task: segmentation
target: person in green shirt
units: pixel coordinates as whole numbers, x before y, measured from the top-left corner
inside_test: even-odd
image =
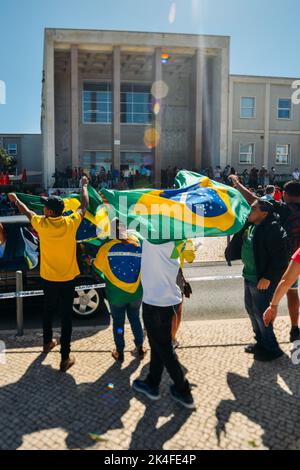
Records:
[[[138,234],[127,232],[126,228],[118,219],[114,219],[111,224],[112,226],[112,233],[116,233],[116,239],[110,240],[104,243],[100,248],[92,265],[95,271],[105,280],[106,286],[106,293],[109,304],[113,322],[113,332],[116,349],[112,352],[112,356],[119,362],[124,362],[124,351],[125,345],[124,332],[126,313],[133,333],[139,359],[143,359],[146,351],[143,346],[144,336],[140,318],[140,310],[143,292],[141,284],[140,274],[142,246]]]

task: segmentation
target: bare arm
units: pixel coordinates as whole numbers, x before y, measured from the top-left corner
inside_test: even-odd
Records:
[[[244,186],[241,184],[237,175],[230,175],[229,178],[230,179],[232,180],[234,186],[244,197],[250,205],[254,203],[255,201],[259,199],[257,196],[256,196]]]
[[[266,326],[275,321],[278,311],[278,307],[280,302],[300,275],[300,264],[292,261],[277,287],[272,299],[270,307],[266,311],[264,315],[264,322]]]
[[[6,241],[6,237],[5,230],[2,224],[0,222],[0,245],[4,244]]]
[[[87,177],[83,177],[82,180],[82,189],[81,202],[81,206],[77,211],[81,216],[83,218],[88,208],[89,203],[88,186],[88,179]]]
[[[9,193],[8,196],[9,200],[15,204],[18,209],[20,213],[20,214],[25,215],[31,222],[32,217],[36,215],[35,212],[31,211],[27,206],[18,199],[15,193]]]

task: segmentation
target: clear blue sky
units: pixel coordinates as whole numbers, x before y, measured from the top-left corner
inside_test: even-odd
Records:
[[[31,133],[40,132],[40,103],[43,51],[43,31],[45,27],[66,28],[104,29],[226,35],[231,36],[231,73],[240,74],[286,76],[300,78],[300,30],[299,26],[300,10],[300,0],[178,0],[174,2],[170,0],[0,0],[0,80],[5,81],[7,89],[6,105],[0,105],[0,133]],[[170,24],[169,15],[171,4],[176,2],[176,19]]]

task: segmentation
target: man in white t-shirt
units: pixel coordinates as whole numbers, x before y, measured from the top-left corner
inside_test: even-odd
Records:
[[[182,302],[182,293],[176,282],[180,266],[180,254],[174,241],[161,244],[152,244],[146,239],[143,244],[141,268],[141,278],[143,289],[143,318],[151,350],[151,357],[149,373],[146,380],[134,380],[133,389],[144,394],[154,401],[160,399],[159,388],[164,367],[166,368],[174,383],[170,388],[172,398],[187,408],[195,410],[195,406],[189,383],[186,379],[172,344],[172,320]]]

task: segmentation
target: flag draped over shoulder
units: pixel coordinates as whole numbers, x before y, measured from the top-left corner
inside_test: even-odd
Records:
[[[250,207],[242,195],[234,188],[215,182],[204,176],[188,171],[180,171],[174,181],[178,189],[164,190],[140,189],[139,190],[121,191],[101,189],[101,194],[105,203],[112,207],[123,223],[139,232],[144,237],[154,243],[162,243],[168,240],[179,240],[198,237],[215,237],[233,235],[242,229],[246,222],[250,211]]]
[[[110,231],[110,226],[107,208],[103,205],[103,201],[97,191],[90,185],[88,186],[89,200],[89,206],[84,218],[77,232],[77,241],[86,241],[98,238],[108,238]],[[21,193],[17,193],[18,198],[32,210],[42,215],[44,206],[41,202],[40,197]],[[73,194],[63,198],[65,207],[64,215],[68,215],[77,210],[81,204],[81,196],[78,194]]]

